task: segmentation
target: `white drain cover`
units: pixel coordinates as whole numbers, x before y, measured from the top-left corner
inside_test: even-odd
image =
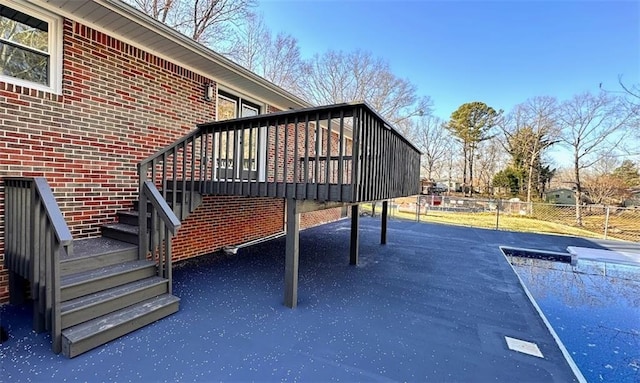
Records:
[[[537,344],[530,342],[517,339],[505,336],[505,339],[509,349],[519,352],[538,357],[543,358],[543,355],[537,345]]]

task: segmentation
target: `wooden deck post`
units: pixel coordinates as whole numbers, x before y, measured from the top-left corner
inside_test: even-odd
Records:
[[[298,274],[299,256],[299,232],[300,216],[297,211],[298,209],[296,200],[288,197],[286,206],[287,210],[287,221],[286,244],[285,277],[285,286],[284,305],[290,308],[295,308],[297,304]]]
[[[351,206],[351,228],[350,251],[350,265],[357,265],[358,261],[359,239],[358,226],[359,228],[359,205],[356,204]]]
[[[381,243],[382,245],[386,244],[387,230],[388,207],[388,201],[386,200],[382,202],[382,207],[381,228]]]

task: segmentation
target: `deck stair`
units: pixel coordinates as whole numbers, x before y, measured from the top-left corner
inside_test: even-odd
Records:
[[[179,306],[179,299],[169,293],[169,280],[157,276],[155,262],[148,260],[138,260],[138,245],[106,237],[74,240],[72,257],[65,256],[61,257],[61,297],[62,353],[71,358],[176,312]]]
[[[116,222],[101,226],[102,236],[133,244],[138,244],[139,236],[139,206],[138,201],[134,201],[133,209],[128,210],[117,211],[118,221]],[[185,192],[184,203],[181,203],[182,195],[181,191],[176,191],[176,201],[174,205],[171,191],[167,191],[165,198],[168,204],[179,219],[184,219],[196,208],[202,203],[202,195],[197,192]],[[147,227],[151,227],[151,214],[147,212]],[[193,198],[193,204],[191,207],[189,198]],[[151,211],[151,205],[149,202],[147,211]]]
[[[118,221],[101,226],[102,237],[75,241],[73,245],[73,256],[61,259],[61,295],[62,353],[68,357],[73,357],[176,312],[179,307],[180,299],[172,295],[169,280],[158,276],[156,262],[139,257],[139,208],[137,200],[132,210],[117,212]],[[163,196],[176,215],[183,219],[203,201],[199,193],[186,193],[184,198],[178,190],[175,201],[170,191]],[[147,212],[147,228],[152,228],[152,214]],[[146,211],[152,211],[151,202]]]

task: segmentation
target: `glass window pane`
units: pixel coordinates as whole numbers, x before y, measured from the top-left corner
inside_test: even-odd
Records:
[[[43,52],[49,52],[48,41],[48,23],[20,12],[14,10],[3,5],[0,15],[0,39],[11,42]]]
[[[257,127],[252,129],[245,129],[243,139],[243,170],[256,170],[256,159],[258,154],[257,149],[257,135],[258,131]]]
[[[0,72],[4,75],[45,85],[49,85],[49,56],[20,48],[4,43],[0,42]]]
[[[236,118],[237,114],[237,102],[228,98],[219,95],[218,100],[218,119],[219,121],[231,119]]]
[[[259,114],[259,110],[255,108],[244,104],[242,106],[242,110],[241,117],[246,117],[255,116]]]

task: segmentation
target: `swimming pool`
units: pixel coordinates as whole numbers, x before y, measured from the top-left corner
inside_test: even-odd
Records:
[[[585,260],[580,260],[574,264],[538,259],[509,256],[506,251],[507,257],[584,376],[590,382],[640,382],[640,266]]]

